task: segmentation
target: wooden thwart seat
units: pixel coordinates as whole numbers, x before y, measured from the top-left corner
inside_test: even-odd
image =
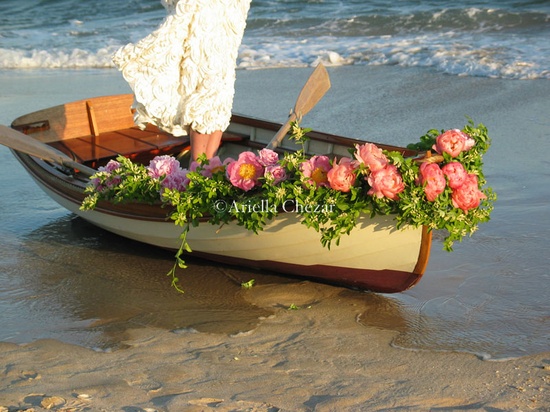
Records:
[[[115,96],[97,97],[70,103],[35,112],[21,117],[12,123],[12,127],[27,134],[32,134],[34,138],[50,145],[72,157],[77,161],[92,167],[99,167],[120,154],[137,160],[141,159],[146,160],[157,155],[185,150],[190,145],[188,136],[176,137],[150,124],[143,131],[134,125],[132,109],[133,96],[129,94]],[[232,133],[224,133],[222,142],[248,140],[248,136]]]
[[[136,127],[103,133],[96,136],[90,135],[77,138],[64,140],[50,143],[50,145],[75,157],[78,162],[87,163],[103,160],[101,159],[113,158],[119,155],[130,156],[136,153],[145,152],[154,155],[160,154],[177,147],[181,146],[181,150],[190,143],[188,137],[174,137],[174,136],[151,127],[141,130]]]
[[[55,148],[73,157],[77,161],[94,167],[120,155],[132,158],[140,154],[144,157],[148,157],[185,150],[190,146],[188,136],[176,137],[166,132],[160,131],[157,127],[149,125],[146,129],[142,130],[136,127],[106,133],[102,133],[97,136],[90,135],[77,138],[64,140],[50,143]],[[224,132],[222,138],[222,142],[240,142],[250,138],[244,135]]]

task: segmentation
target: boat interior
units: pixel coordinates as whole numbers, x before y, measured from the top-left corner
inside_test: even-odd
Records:
[[[136,162],[146,164],[155,156],[169,154],[177,156],[184,166],[188,166],[189,137],[176,137],[161,130],[157,126],[149,125],[142,130],[135,126],[132,112],[133,96],[129,94],[121,95],[96,97],[49,108],[22,116],[12,122],[12,127],[59,150],[78,162],[95,169],[120,155],[126,156]],[[237,115],[233,115],[231,124],[223,135],[219,154],[221,158],[231,157],[235,158],[244,150],[258,150],[264,147],[273,137],[279,128],[279,124]],[[323,154],[333,157],[349,156],[349,149],[357,140],[312,131],[307,135],[311,138],[306,144],[306,152],[310,154]],[[300,147],[294,142],[286,138],[277,150],[284,151],[294,151]],[[398,150],[407,155],[413,155],[417,153],[397,147],[380,145],[389,150]]]

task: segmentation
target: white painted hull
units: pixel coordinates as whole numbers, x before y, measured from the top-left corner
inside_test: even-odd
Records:
[[[248,266],[259,268],[271,268],[275,262],[292,268],[293,272],[299,271],[310,272],[321,266],[325,270],[338,270],[347,269],[379,271],[415,272],[424,237],[422,228],[407,227],[397,230],[392,216],[362,216],[351,234],[342,236],[339,246],[335,245],[329,250],[321,245],[320,234],[300,223],[299,215],[292,213],[282,214],[265,226],[264,230],[255,234],[236,224],[226,224],[220,227],[206,223],[190,229],[187,239],[194,253],[207,256],[213,260],[226,261],[246,261]],[[39,186],[53,199],[67,209],[93,224],[106,230],[126,238],[163,248],[174,250],[179,248],[182,228],[177,226],[170,220],[156,221],[128,218],[97,211],[81,211],[78,204],[44,185],[40,180],[36,180]]]

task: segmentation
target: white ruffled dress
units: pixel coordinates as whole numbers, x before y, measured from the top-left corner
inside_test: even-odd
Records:
[[[117,51],[112,58],[133,90],[135,97],[135,123],[142,128],[149,122],[176,136],[187,135],[190,127],[200,133],[211,133],[217,130],[225,130],[230,122],[234,93],[236,61],[244,30],[251,0],[160,0],[167,11],[167,16],[159,28],[135,44],[128,44]]]

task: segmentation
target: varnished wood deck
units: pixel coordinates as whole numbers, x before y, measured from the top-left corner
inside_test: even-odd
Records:
[[[164,153],[172,152],[177,149],[183,150],[190,145],[188,137],[175,137],[170,134],[161,131],[155,127],[149,127],[145,130],[141,130],[136,127],[103,133],[96,136],[92,135],[58,141],[49,143],[50,145],[75,158],[76,161],[95,167],[102,164],[107,160],[115,157],[121,155],[134,158],[136,154],[146,153],[150,156],[160,155]]]

